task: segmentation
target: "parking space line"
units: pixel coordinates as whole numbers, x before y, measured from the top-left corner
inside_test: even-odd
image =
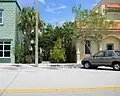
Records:
[[[118,90],[116,91],[120,90],[120,86],[118,87],[102,87],[88,88],[54,88],[56,89],[52,88],[35,88],[23,89],[25,88],[21,89],[23,88],[19,89],[8,89],[4,92],[7,93],[22,93],[20,92],[25,93],[31,93],[44,92],[81,92],[94,91],[114,91]],[[0,89],[0,92],[3,92],[4,89]]]

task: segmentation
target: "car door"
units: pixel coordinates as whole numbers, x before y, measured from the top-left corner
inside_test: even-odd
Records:
[[[93,56],[93,58],[91,60],[92,64],[95,65],[103,65],[103,61],[105,53],[103,52],[105,51],[101,51],[99,52]]]
[[[112,51],[105,51],[105,57],[103,59],[103,64],[106,65],[106,66],[111,64],[114,58],[114,52]]]

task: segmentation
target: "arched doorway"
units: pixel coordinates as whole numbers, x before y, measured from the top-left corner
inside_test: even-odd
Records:
[[[118,36],[110,35],[112,36],[108,35],[110,36],[105,37],[103,40],[101,45],[99,46],[103,49],[101,50],[120,50],[120,38]]]

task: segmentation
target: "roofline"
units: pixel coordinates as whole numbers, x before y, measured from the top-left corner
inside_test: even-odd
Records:
[[[97,2],[97,5],[91,9],[94,11],[101,5],[102,5],[102,1],[104,0],[100,0],[98,4]]]
[[[16,1],[18,0],[11,1],[13,0],[9,1],[11,0],[8,0],[4,1],[0,1],[1,2],[15,2],[20,10],[21,10],[21,8],[18,2]]]

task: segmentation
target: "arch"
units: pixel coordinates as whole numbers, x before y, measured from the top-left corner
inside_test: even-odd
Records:
[[[100,45],[100,49],[105,50],[109,50],[107,49],[113,50],[111,49],[119,50],[120,48],[120,37],[116,35],[111,35],[113,34],[109,35],[108,35],[104,37]]]
[[[103,40],[109,37],[114,37],[120,40],[120,37],[116,35],[108,35],[104,37]]]

